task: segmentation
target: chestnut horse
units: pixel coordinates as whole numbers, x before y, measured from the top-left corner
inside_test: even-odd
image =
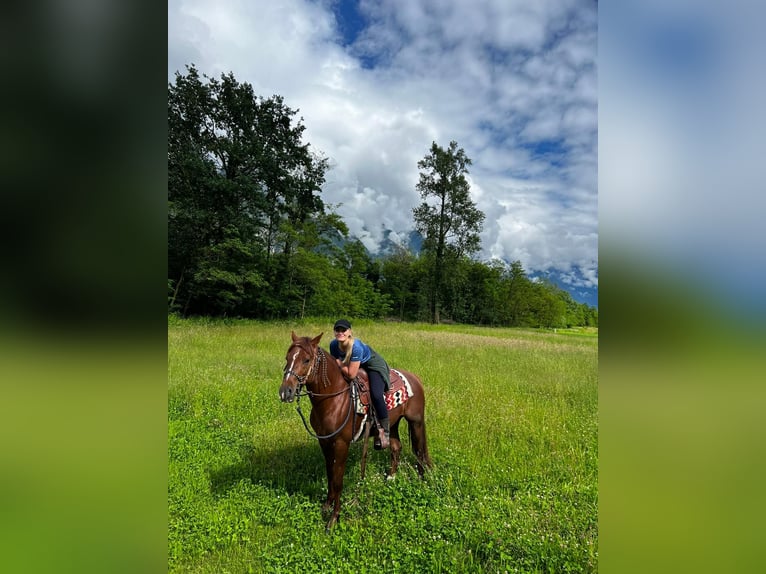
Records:
[[[311,339],[307,337],[298,337],[291,331],[292,343],[286,352],[286,364],[279,395],[282,402],[290,402],[305,395],[309,396],[312,406],[310,422],[314,432],[310,434],[318,439],[325,460],[328,489],[327,497],[322,507],[323,515],[331,514],[326,526],[328,533],[338,520],[341,505],[340,500],[345,470],[350,444],[362,434],[364,439],[361,474],[363,479],[370,427],[369,421],[363,429],[363,416],[357,414],[352,396],[352,384],[345,379],[335,361],[328,352],[318,346],[323,333]],[[409,380],[413,395],[405,402],[389,411],[391,462],[388,478],[393,478],[398,469],[401,447],[398,426],[402,417],[407,420],[410,441],[415,454],[418,473],[422,477],[425,469],[432,466],[427,447],[424,416],[425,404],[423,385],[417,376],[409,372],[399,370]]]

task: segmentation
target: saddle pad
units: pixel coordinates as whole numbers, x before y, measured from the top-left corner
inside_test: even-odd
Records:
[[[409,382],[403,374],[395,369],[390,369],[390,379],[391,385],[389,390],[384,396],[388,410],[391,410],[405,403],[412,395],[412,390]]]

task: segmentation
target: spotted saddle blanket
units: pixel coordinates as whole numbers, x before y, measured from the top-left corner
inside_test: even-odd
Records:
[[[413,394],[411,386],[404,374],[394,369],[390,369],[390,388],[384,395],[387,408],[389,411],[405,403]],[[370,402],[369,383],[367,374],[364,369],[359,369],[356,379],[355,393],[356,412],[359,414],[367,414],[370,407]]]

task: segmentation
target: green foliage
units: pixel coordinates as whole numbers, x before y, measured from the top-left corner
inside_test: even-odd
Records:
[[[393,311],[400,320],[404,320],[406,316],[412,316],[415,299],[412,294],[417,293],[417,286],[415,282],[415,256],[407,250],[398,246],[392,254],[381,261],[380,268],[381,275],[380,282],[381,291],[389,296],[393,304]]]
[[[494,326],[553,328],[567,328],[581,326],[598,327],[598,309],[574,301],[570,294],[546,280],[534,281],[528,278],[520,262],[516,261],[509,266],[497,260],[484,263],[464,257],[454,263],[448,276],[444,279],[441,291],[441,321]],[[390,297],[394,305],[394,311],[400,320],[431,320],[429,296],[433,285],[430,263],[423,257],[417,258],[409,252],[400,250],[381,260],[380,292]]]
[[[253,258],[252,247],[243,242],[236,229],[228,227],[221,241],[202,250],[193,279],[201,296],[215,309],[230,311],[235,309],[242,304],[247,296],[264,285],[263,277],[252,266]]]
[[[346,474],[341,522],[326,536],[319,506],[325,495],[324,463],[316,441],[308,437],[293,407],[279,402],[277,392],[291,328],[303,336],[329,330],[332,321],[306,320],[300,324],[239,321],[183,320],[174,315],[168,322],[168,563],[170,572],[596,572],[598,567],[597,414],[597,338],[532,331],[447,325],[354,323],[358,335],[381,351],[392,365],[420,373],[427,388],[427,432],[434,468],[424,481],[418,479],[404,421],[401,425],[403,462],[395,481],[384,480],[389,453],[370,451],[366,479],[360,480],[360,444],[352,446]]]
[[[204,77],[191,65],[186,75],[176,74],[175,83],[168,86],[168,257],[169,277],[177,288],[173,304],[184,313],[220,314],[283,315],[288,311],[280,305],[269,309],[270,300],[261,301],[259,295],[283,283],[289,270],[291,254],[302,244],[322,245],[322,234],[345,232],[345,226],[325,213],[325,207],[318,194],[324,181],[327,161],[316,156],[302,140],[304,125],[294,122],[295,113],[278,95],[267,99],[255,96],[251,85],[237,82],[232,74],[222,75],[220,80]]]

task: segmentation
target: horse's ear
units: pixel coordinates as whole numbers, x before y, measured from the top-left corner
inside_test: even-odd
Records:
[[[316,347],[318,346],[320,341],[323,334],[323,332],[313,338],[311,342],[312,346]]]
[[[296,342],[298,339],[297,335],[296,335],[294,331],[295,330],[291,331],[291,337],[293,342]]]

